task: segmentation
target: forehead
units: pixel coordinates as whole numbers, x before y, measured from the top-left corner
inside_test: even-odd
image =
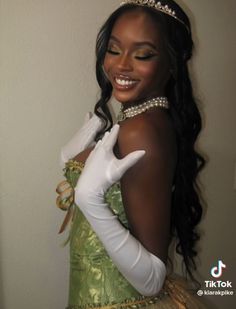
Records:
[[[112,31],[112,35],[119,39],[124,40],[147,41],[151,41],[159,45],[162,39],[162,35],[159,23],[152,18],[149,14],[140,10],[134,10],[126,12],[117,19],[113,27]]]

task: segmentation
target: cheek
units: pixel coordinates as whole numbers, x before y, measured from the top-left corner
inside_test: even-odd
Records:
[[[153,80],[154,79],[159,79],[160,71],[160,69],[158,63],[155,63],[151,62],[149,63],[144,65],[140,65],[138,69],[139,74],[144,78],[149,80],[149,79]]]

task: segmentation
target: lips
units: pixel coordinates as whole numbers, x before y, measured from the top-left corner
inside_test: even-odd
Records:
[[[123,75],[116,75],[114,78],[115,87],[121,90],[127,90],[131,89],[136,86],[139,81],[140,80],[132,79],[131,77]]]

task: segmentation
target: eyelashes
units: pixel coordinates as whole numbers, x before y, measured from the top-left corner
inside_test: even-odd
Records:
[[[119,52],[116,52],[112,50],[108,49],[107,52],[113,55],[119,55]]]
[[[148,60],[153,58],[157,55],[152,54],[150,55],[141,56],[137,56],[134,58],[141,60]]]
[[[138,56],[133,57],[138,60],[143,60],[143,61],[151,59],[157,56],[156,54],[146,54],[148,55]],[[118,55],[120,55],[120,52],[109,49],[108,48],[107,53],[108,53],[115,56]]]

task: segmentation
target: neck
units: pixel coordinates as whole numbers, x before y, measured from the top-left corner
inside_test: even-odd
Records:
[[[151,108],[158,107],[164,108],[167,109],[169,108],[169,105],[167,97],[162,97],[158,96],[160,97],[155,97],[145,101],[138,105],[132,106],[125,109],[124,110],[122,106],[117,118],[117,122],[126,120],[125,119],[133,117],[145,112]]]
[[[139,105],[143,104],[143,103],[155,98],[164,97],[164,95],[160,94],[158,95],[148,96],[148,97],[133,101],[129,102],[121,102],[121,107],[122,111],[124,111],[131,107],[135,106],[139,106]]]

